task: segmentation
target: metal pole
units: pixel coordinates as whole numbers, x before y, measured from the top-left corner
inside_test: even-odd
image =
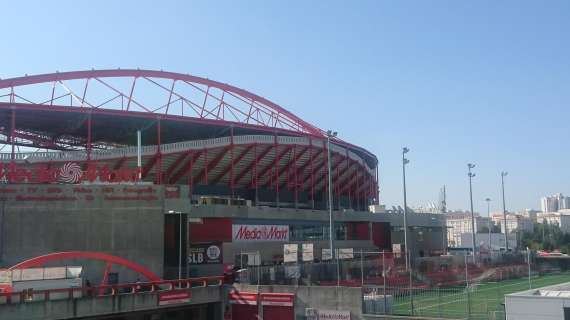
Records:
[[[491,199],[490,198],[486,198],[485,201],[487,202],[488,220],[488,236],[489,250],[490,254],[492,250],[491,239],[491,226],[490,207],[490,203]]]
[[[336,262],[336,266],[337,282],[337,286],[340,286],[340,262],[338,258],[338,253],[337,251],[336,256],[337,256],[335,260]]]
[[[446,187],[444,184],[443,189],[443,202],[444,206],[442,208],[442,242],[443,254],[447,256],[447,233],[446,210],[447,212],[446,203]]]
[[[178,278],[180,281],[182,274],[182,212],[179,212],[179,267]]]
[[[330,159],[331,155],[330,148],[330,140],[333,135],[334,134],[328,130],[327,135],[327,151],[328,173],[328,198],[329,220],[329,246],[331,253],[331,258],[334,259],[336,255],[333,249],[333,223],[332,202],[332,190],[331,186],[332,184],[331,167],[331,163]]]
[[[414,315],[414,311],[413,294],[413,284],[412,271],[411,264],[410,262],[409,275],[409,291],[410,297],[411,313],[412,317]],[[410,254],[409,250],[408,253],[409,254]],[[411,258],[412,257],[408,258],[411,259]]]
[[[531,278],[531,268],[530,251],[529,247],[526,247],[527,251],[528,269],[528,275],[529,289],[532,289]]]
[[[142,178],[142,154],[141,145],[142,143],[141,130],[137,130],[137,158],[138,178],[139,182]]]
[[[331,147],[330,139],[337,136],[337,132],[332,132],[330,129],[327,133],[327,149],[328,183],[328,198],[329,220],[329,245],[331,253],[331,259],[336,259],[337,287],[340,283],[340,272],[339,267],[338,254],[335,254],[334,248],[333,235],[334,228],[333,217],[333,206],[332,183],[331,155]]]
[[[468,272],[467,256],[465,256],[465,270],[466,288],[467,306],[467,318],[469,318],[471,311],[470,298],[469,291]]]
[[[410,264],[408,254],[409,250],[408,245],[408,238],[407,234],[408,230],[407,221],[407,205],[406,182],[406,174],[405,167],[409,160],[405,158],[405,154],[409,152],[409,150],[406,146],[402,150],[402,166],[403,180],[403,184],[404,216],[404,222],[403,220],[404,228],[404,242],[405,250],[404,250],[406,270],[409,270]]]
[[[502,193],[503,211],[504,223],[505,243],[505,247],[507,253],[508,251],[508,234],[507,225],[506,210],[505,199],[504,182],[504,178],[508,173],[503,171],[502,173],[501,171],[501,177]]]
[[[385,262],[385,253],[383,249],[382,254],[382,268],[383,286],[383,290],[384,308],[384,314],[388,313],[387,312],[386,290],[386,281]]]
[[[361,249],[361,257],[360,261],[361,267],[361,286],[363,289],[364,285],[364,270],[363,261],[364,263],[363,254],[363,249]]]
[[[473,205],[472,186],[472,179],[475,175],[475,174],[471,172],[471,169],[475,167],[475,165],[470,163],[469,162],[468,167],[469,187],[470,201],[471,217],[472,237],[473,263],[476,263],[476,232],[477,232],[475,224],[474,213]]]

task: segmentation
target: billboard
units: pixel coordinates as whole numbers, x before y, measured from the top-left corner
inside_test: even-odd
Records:
[[[222,246],[217,243],[205,243],[203,244],[192,244],[188,252],[188,263],[192,265],[211,264],[222,264]]]
[[[313,244],[311,243],[304,243],[306,244],[302,244],[302,260],[310,262],[314,260],[314,255]]]
[[[284,262],[297,262],[298,260],[298,244],[285,244],[284,247]]]
[[[289,225],[237,225],[233,224],[232,227],[232,242],[244,242],[267,241],[289,241]]]

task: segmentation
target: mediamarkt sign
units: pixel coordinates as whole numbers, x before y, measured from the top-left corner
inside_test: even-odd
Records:
[[[232,238],[234,242],[268,241],[289,241],[289,225],[232,225]]]

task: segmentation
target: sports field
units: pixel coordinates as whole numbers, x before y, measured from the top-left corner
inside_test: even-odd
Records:
[[[529,282],[528,277],[491,283],[480,283],[471,285],[468,290],[464,287],[440,288],[425,289],[421,288],[414,288],[412,300],[409,296],[409,289],[403,287],[395,290],[394,295],[394,314],[401,315],[411,315],[413,310],[413,315],[429,317],[460,319],[504,319],[504,295],[529,289]],[[570,282],[570,272],[531,277],[532,289],[566,282]]]

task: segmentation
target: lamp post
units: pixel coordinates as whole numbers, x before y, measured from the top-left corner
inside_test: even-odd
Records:
[[[505,243],[505,248],[507,253],[509,248],[508,241],[508,235],[507,222],[507,218],[505,200],[504,180],[504,177],[507,176],[508,172],[502,170],[501,175],[502,194],[503,212],[504,223]]]
[[[490,198],[486,198],[485,200],[487,203],[488,221],[488,236],[489,250],[492,251],[491,238],[491,225],[490,208],[490,204],[491,200]]]
[[[330,145],[331,138],[335,138],[337,136],[337,132],[334,132],[328,129],[327,134],[327,159],[328,165],[327,163],[328,169],[328,198],[329,220],[329,246],[331,254],[331,260],[335,258],[333,243],[333,232],[334,228],[333,223],[333,207],[332,184],[332,180],[331,157],[331,150]]]
[[[476,232],[474,214],[473,204],[472,187],[472,179],[476,175],[470,171],[476,166],[474,164],[470,163],[468,163],[468,171],[469,183],[470,203],[471,215],[472,237],[473,261],[473,263],[476,263],[476,235],[475,237]]]
[[[178,280],[182,279],[182,214],[184,213],[171,210],[168,211],[169,214],[178,214],[179,216],[179,257],[178,276]]]
[[[405,158],[405,154],[409,152],[409,150],[407,147],[403,147],[402,152],[402,161],[403,183],[403,189],[404,211],[404,217],[403,221],[404,227],[404,239],[405,253],[404,251],[405,258],[406,270],[408,270],[410,265],[409,260],[412,257],[408,257],[408,252],[410,252],[408,246],[408,238],[407,233],[408,229],[407,222],[407,206],[406,183],[406,173],[405,168],[409,161],[409,160]]]

